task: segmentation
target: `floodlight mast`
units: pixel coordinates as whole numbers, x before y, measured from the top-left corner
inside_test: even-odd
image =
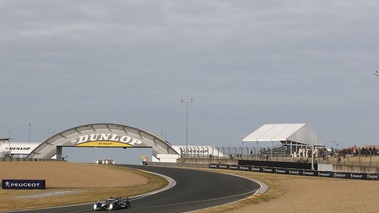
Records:
[[[28,139],[30,143],[31,131],[31,123],[29,123],[28,126],[29,126],[28,131],[29,134],[28,137],[29,135]]]
[[[186,150],[185,152],[187,158],[188,152],[188,110],[189,112],[188,108],[188,104],[193,102],[193,101],[192,97],[189,101],[187,99],[186,101],[182,99],[181,98],[181,102],[186,104]]]

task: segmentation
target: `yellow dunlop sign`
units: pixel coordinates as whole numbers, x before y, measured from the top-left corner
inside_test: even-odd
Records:
[[[100,134],[96,134],[82,135],[77,139],[72,140],[71,142],[74,146],[91,147],[129,147],[137,145],[142,144],[142,141],[136,139],[126,135],[119,136],[118,134],[114,134],[102,133]]]

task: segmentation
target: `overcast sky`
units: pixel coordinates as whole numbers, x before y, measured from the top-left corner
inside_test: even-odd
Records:
[[[241,136],[246,136],[264,124],[275,123],[306,123],[327,146],[336,146],[335,141],[342,147],[358,144],[378,144],[379,96],[379,78],[374,75],[374,71],[379,69],[379,2],[374,0],[356,1],[335,0],[315,1],[256,1],[252,0],[212,1],[107,0],[70,1],[0,0],[0,104],[0,138],[8,137],[11,130],[12,141],[29,141],[29,123],[31,123],[31,141],[42,142],[53,134],[84,124],[109,122],[136,127],[164,137],[172,144],[185,144],[186,105],[180,101],[194,99],[189,105],[189,144],[198,145],[230,146],[241,145]]]

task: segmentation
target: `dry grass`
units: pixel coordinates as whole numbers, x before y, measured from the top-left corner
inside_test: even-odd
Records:
[[[221,170],[213,169],[217,172],[231,173],[259,180],[265,183],[269,186],[269,190],[264,194],[260,196],[252,196],[240,202],[217,207],[197,212],[202,213],[217,213],[221,212],[236,213],[248,213],[255,212],[276,213],[309,212],[316,213],[335,212],[353,213],[362,212],[379,212],[376,202],[378,197],[379,185],[378,181],[355,180],[345,179],[302,176],[252,172],[228,170]]]
[[[76,163],[56,162],[4,162],[0,164],[0,175],[1,179],[46,179],[47,190],[1,190],[0,193],[0,211],[4,211],[45,207],[67,205],[72,204],[92,202],[110,197],[123,197],[141,194],[162,188],[168,184],[166,180],[158,176],[135,170],[122,167],[102,165],[93,165]],[[33,198],[19,198],[19,196],[32,195],[38,195],[48,193],[57,193],[71,191],[71,193],[44,197],[43,199]]]

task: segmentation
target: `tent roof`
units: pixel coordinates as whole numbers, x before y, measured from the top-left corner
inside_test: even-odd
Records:
[[[285,141],[290,141],[310,145],[314,144],[315,145],[323,145],[323,143],[311,129],[305,124],[265,124],[258,129],[253,132],[243,139],[244,142],[265,142],[278,141],[276,142]]]

